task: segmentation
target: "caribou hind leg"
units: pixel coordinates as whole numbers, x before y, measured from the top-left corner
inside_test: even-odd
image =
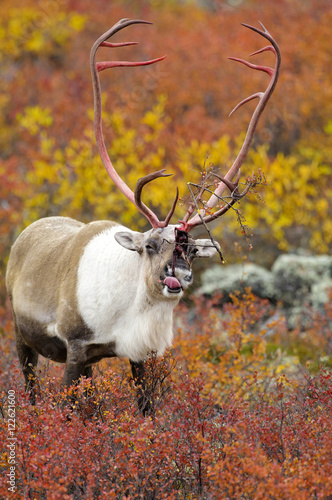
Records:
[[[29,392],[29,397],[31,404],[35,405],[35,389],[36,375],[35,371],[38,361],[38,354],[35,350],[28,346],[23,337],[18,326],[17,322],[15,317],[16,346],[20,364],[24,376],[26,392]]]

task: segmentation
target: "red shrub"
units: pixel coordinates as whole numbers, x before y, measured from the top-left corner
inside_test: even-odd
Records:
[[[87,381],[78,388],[76,408],[71,412],[62,404],[63,394],[54,390],[51,379],[44,381],[40,397],[35,407],[30,406],[20,388],[13,384],[16,399],[15,474],[16,493],[11,498],[57,499],[126,498],[158,499],[187,498],[242,498],[255,499],[324,498],[332,492],[332,402],[332,382],[330,373],[323,370],[314,377],[304,375],[302,381],[295,386],[282,377],[269,392],[257,392],[248,384],[248,397],[245,401],[231,396],[226,405],[217,406],[211,398],[202,395],[203,383],[199,378],[193,379],[183,372],[181,382],[173,383],[169,376],[167,391],[164,386],[156,388],[153,396],[160,402],[151,418],[143,418],[136,410],[134,389],[128,379],[109,371],[97,380],[94,395]],[[2,412],[7,418],[2,420],[2,442],[8,443],[8,405],[3,396]],[[8,495],[8,485],[3,473],[0,494],[5,499]],[[6,470],[9,450],[5,446],[2,467]],[[166,374],[165,363],[160,362],[158,369]]]

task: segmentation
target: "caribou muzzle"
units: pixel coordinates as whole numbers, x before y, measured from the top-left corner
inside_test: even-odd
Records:
[[[172,263],[168,264],[165,268],[165,274],[161,277],[161,281],[163,285],[163,295],[167,297],[177,296],[177,299],[180,293],[182,297],[184,289],[185,291],[191,284],[193,280],[193,274],[191,269],[189,265],[183,259],[179,259],[173,268]]]

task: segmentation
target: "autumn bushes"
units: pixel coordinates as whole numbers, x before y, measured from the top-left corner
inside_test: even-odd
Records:
[[[144,418],[135,412],[135,400],[129,384],[110,371],[105,374],[110,380],[103,382],[103,394],[97,394],[97,415],[91,418],[86,417],[86,405],[69,413],[54,403],[55,395],[44,386],[41,400],[32,408],[21,392],[16,392],[18,408],[16,437],[17,477],[17,493],[9,498],[62,499],[122,498],[160,499],[177,498],[282,499],[297,498],[308,499],[325,498],[332,492],[331,473],[331,375],[323,371],[314,378],[306,376],[295,389],[282,376],[273,389],[255,392],[249,383],[246,388],[248,400],[236,399],[232,394],[225,404],[217,406],[212,398],[202,395],[202,381],[183,375],[181,384],[169,383],[169,391],[152,418]],[[6,498],[6,484],[2,483],[1,494]],[[7,461],[5,452],[2,465]]]
[[[0,362],[1,439],[2,443],[0,497],[42,499],[168,499],[301,499],[306,500],[327,499],[332,493],[332,372],[318,365],[324,357],[330,359],[331,347],[327,333],[332,318],[330,306],[322,315],[312,314],[310,325],[289,331],[283,318],[273,319],[271,306],[264,300],[258,299],[248,290],[241,296],[235,293],[221,309],[219,295],[208,300],[200,296],[193,296],[188,304],[181,304],[176,313],[176,333],[173,350],[161,359],[151,358],[148,363],[146,396],[151,402],[153,410],[145,419],[137,410],[136,391],[126,360],[104,360],[94,367],[95,389],[86,380],[76,389],[59,389],[63,367],[54,363],[42,363],[38,372],[38,394],[35,406],[31,406],[23,390],[23,378],[18,367],[13,338],[13,325],[5,309],[1,326],[3,355]],[[7,478],[10,436],[15,438],[15,492],[8,493]],[[10,416],[8,394],[15,393],[15,429],[13,437],[9,431]],[[66,403],[69,395],[72,401],[71,410]]]
[[[300,359],[289,355],[281,333],[286,334],[284,323],[269,325],[269,312],[265,302],[254,298],[248,290],[244,298],[236,297],[222,311],[217,307],[218,297],[209,302],[196,298],[194,306],[182,306],[177,315],[178,328],[174,350],[162,359],[151,358],[148,364],[147,396],[152,403],[153,411],[146,419],[137,412],[136,390],[130,375],[127,361],[112,360],[101,362],[95,369],[95,390],[91,388],[89,381],[82,383],[75,394],[69,389],[71,396],[75,395],[72,411],[64,404],[69,392],[60,390],[61,369],[53,363],[40,367],[37,403],[32,407],[22,389],[22,378],[15,359],[9,364],[2,361],[0,378],[4,389],[1,394],[1,441],[5,443],[8,437],[8,389],[16,392],[16,492],[8,498],[86,499],[101,498],[179,499],[186,498],[209,499],[308,499],[327,498],[332,491],[332,380],[330,372],[322,368],[313,372],[308,364],[300,364]],[[8,453],[4,447],[1,465],[2,472],[6,472]],[[13,359],[11,335],[3,350]],[[7,486],[2,474],[0,496],[6,498]],[[272,339],[278,346],[279,352],[271,351]],[[267,328],[275,331],[273,339],[267,335]],[[314,324],[309,334],[314,342],[315,330]]]

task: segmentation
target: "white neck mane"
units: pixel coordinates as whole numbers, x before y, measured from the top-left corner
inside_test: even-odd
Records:
[[[94,334],[93,343],[100,343],[115,342],[117,356],[129,357],[132,361],[140,361],[146,358],[150,351],[156,351],[158,355],[162,355],[166,348],[170,347],[173,339],[172,324],[173,312],[176,302],[172,301],[157,301],[150,298],[144,278],[139,254],[124,248],[114,241],[114,233],[125,229],[120,226],[116,226],[101,233],[93,238],[86,246],[79,265],[78,274],[77,296],[78,308],[85,323]]]

